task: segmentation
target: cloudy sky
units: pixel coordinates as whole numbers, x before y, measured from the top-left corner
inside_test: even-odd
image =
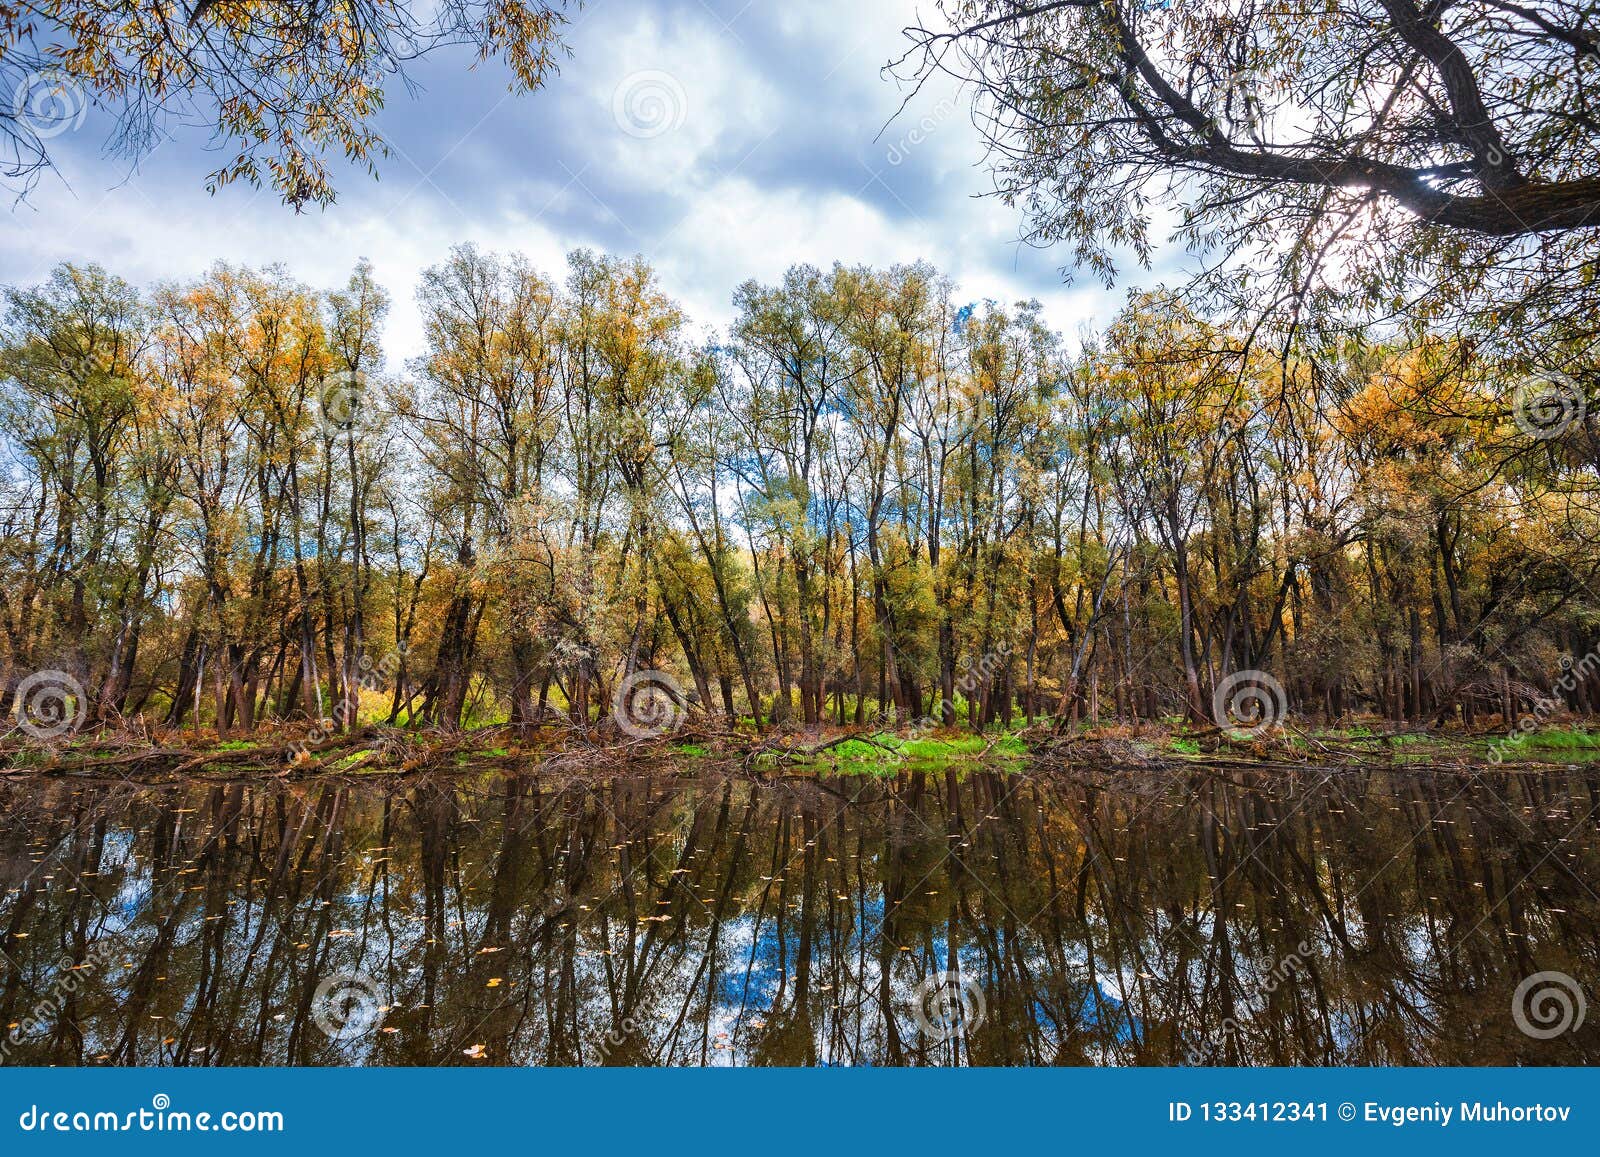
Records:
[[[924,257],[955,278],[966,300],[1040,298],[1053,325],[1069,335],[1113,313],[1125,289],[1108,294],[1089,278],[1065,285],[1059,268],[1066,255],[1019,245],[1019,217],[992,197],[967,105],[953,86],[928,87],[896,118],[904,92],[882,67],[906,45],[900,31],[916,12],[911,0],[590,0],[569,31],[573,56],[544,90],[511,96],[497,67],[467,68],[468,54],[436,54],[411,72],[422,92],[392,84],[380,126],[392,149],[376,181],[359,169],[336,169],[339,202],[296,216],[269,191],[234,188],[209,196],[203,180],[224,155],[202,129],[181,129],[137,164],[103,154],[109,123],[97,114],[50,144],[60,173],[44,175],[25,203],[10,208],[0,253],[0,283],[33,283],[57,260],[96,261],[135,282],[194,276],[217,258],[256,265],[280,262],[313,287],[333,287],[365,255],[396,299],[386,339],[391,362],[416,354],[420,340],[413,295],[419,272],[461,241],[525,253],[545,271],[560,275],[565,252],[580,246],[646,256],[700,326],[725,325],[734,287],[748,277],[771,282],[794,262],[890,264]]]

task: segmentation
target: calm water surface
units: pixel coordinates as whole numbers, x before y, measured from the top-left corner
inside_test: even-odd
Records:
[[[833,780],[654,776],[578,782],[532,769],[515,779],[492,774],[425,783],[138,786],[110,781],[14,779],[0,783],[1,1062],[15,1064],[742,1065],[1592,1064],[1600,1061],[1600,1010],[1547,1040],[1525,1034],[1511,1012],[1518,983],[1537,971],[1561,971],[1594,996],[1600,956],[1600,770],[1523,777],[1388,773],[1243,774],[933,771]]]

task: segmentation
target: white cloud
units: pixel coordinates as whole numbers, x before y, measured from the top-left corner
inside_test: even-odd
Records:
[[[708,13],[699,18],[674,21],[665,28],[658,19],[644,19],[609,45],[603,66],[584,73],[583,84],[604,116],[598,126],[596,145],[608,153],[614,171],[653,186],[669,186],[691,179],[711,151],[761,139],[778,114],[781,98],[758,68],[740,54],[729,32],[713,27]]]
[[[903,95],[877,71],[898,48],[912,4],[728,5],[722,19],[695,0],[665,5],[641,20],[636,6],[595,5],[574,29],[574,58],[544,92],[507,98],[492,67],[465,73],[460,59],[428,62],[419,101],[393,91],[384,129],[395,147],[376,183],[356,169],[339,174],[340,202],[326,211],[290,212],[268,191],[231,188],[209,197],[201,185],[218,158],[187,135],[159,150],[130,178],[125,163],[105,159],[86,130],[56,143],[70,187],[48,176],[1,227],[0,282],[37,282],[58,260],[95,261],[136,283],[195,276],[217,259],[260,266],[278,261],[308,285],[333,287],[363,255],[395,298],[385,342],[393,364],[420,351],[421,333],[413,296],[420,272],[461,241],[526,253],[537,266],[559,277],[567,250],[581,246],[647,256],[698,325],[727,323],[733,288],[748,277],[773,282],[794,262],[887,264],[926,258],[952,276],[967,299],[1042,297],[1051,323],[1070,335],[1086,316],[1104,320],[1122,297],[1060,284],[1052,269],[1063,256],[1017,249],[1018,217],[993,199],[973,198],[987,187],[978,138],[952,88],[932,86],[874,141]],[[666,116],[664,131],[627,131],[613,116],[617,87],[638,74],[665,75],[645,97],[667,102],[649,115]]]

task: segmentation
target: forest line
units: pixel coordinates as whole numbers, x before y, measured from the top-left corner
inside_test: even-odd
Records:
[[[1597,491],[1600,433],[1574,380],[1556,368],[1507,362],[1490,332],[1321,339],[1238,331],[1161,292],[1133,295],[1114,322],[1078,346],[1051,329],[1037,303],[970,302],[931,266],[791,268],[779,283],[739,285],[727,334],[701,334],[642,259],[574,252],[560,277],[465,245],[424,274],[418,292],[427,350],[393,373],[379,343],[390,297],[364,262],[338,290],[315,291],[282,270],[217,266],[197,279],[139,289],[96,266],[59,266],[43,284],[8,289],[0,344],[1,709],[26,715],[34,692],[55,693],[76,725],[153,724],[246,733],[269,721],[375,721],[446,728],[568,720],[616,734],[618,693],[650,674],[682,691],[668,713],[769,728],[1161,719],[1220,725],[1217,696],[1244,686],[1270,719],[1291,712],[1330,722],[1357,713],[1431,723],[1600,708]]]

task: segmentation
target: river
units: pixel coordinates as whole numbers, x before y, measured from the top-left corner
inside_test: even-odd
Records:
[[[523,775],[466,772],[448,779],[143,785],[118,780],[16,777],[0,783],[3,1064],[723,1065],[1364,1065],[1591,1064],[1600,1062],[1600,1031],[1585,1005],[1600,972],[1600,767],[1515,775],[1318,771],[1292,773],[904,770],[891,777],[770,778],[652,768],[618,778],[564,777],[530,766]]]

